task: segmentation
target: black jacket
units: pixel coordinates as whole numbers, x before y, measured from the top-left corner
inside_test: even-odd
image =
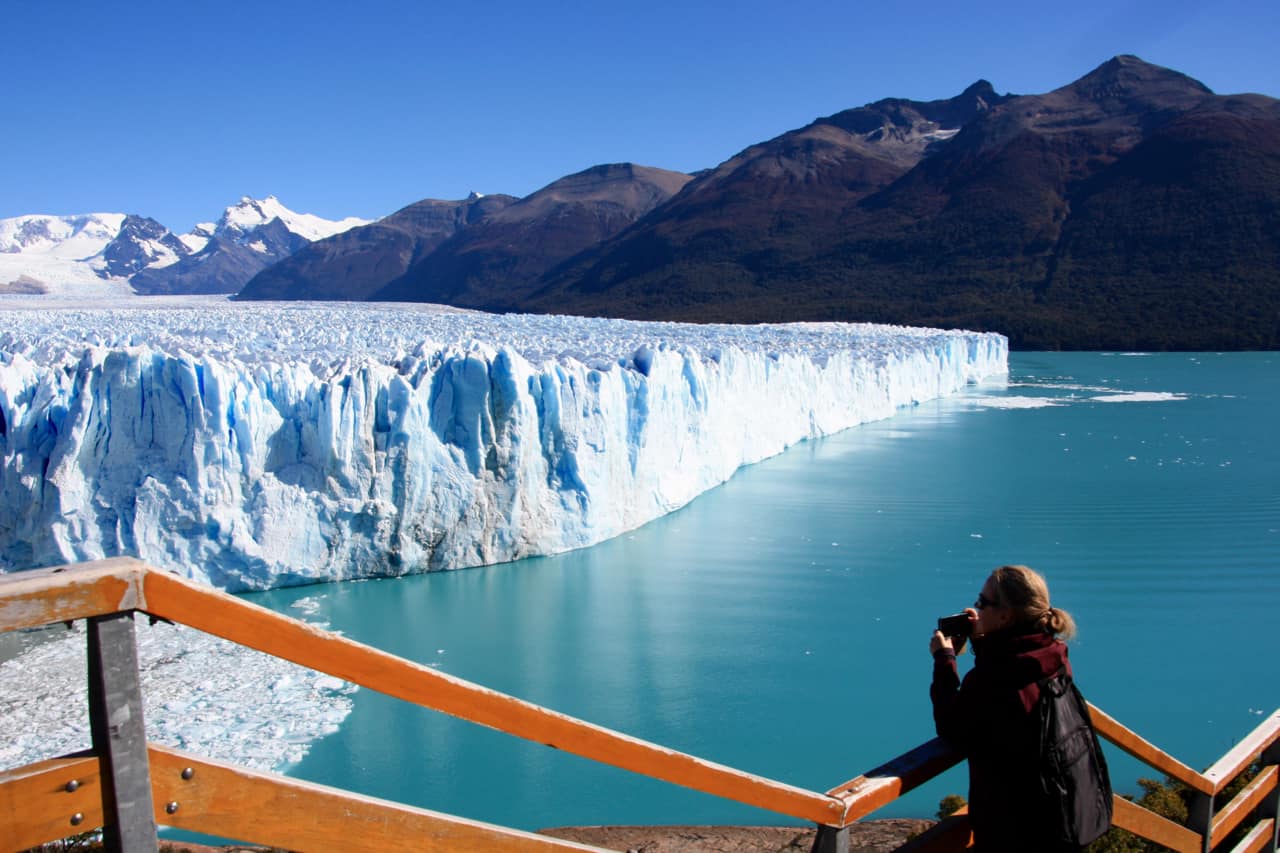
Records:
[[[957,673],[955,654],[943,650],[936,654],[930,692],[937,734],[966,753],[970,777],[969,806],[976,850],[986,853],[1037,853],[1064,849],[1043,838],[1044,818],[1040,814],[1039,730],[1034,710],[1039,698],[1038,681],[1056,673],[1064,664],[1070,674],[1066,645],[1049,634],[1008,629],[973,640],[974,666],[961,683]]]

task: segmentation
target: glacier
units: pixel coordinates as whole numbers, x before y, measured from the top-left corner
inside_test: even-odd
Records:
[[[125,554],[232,591],[492,564],[592,545],[669,513],[749,465],[803,440],[836,432],[1007,371],[1008,342],[998,334],[859,324],[695,325],[529,315],[499,316],[424,305],[237,303],[205,298],[152,305],[144,300],[108,307],[52,307],[0,301],[0,570],[8,571]]]

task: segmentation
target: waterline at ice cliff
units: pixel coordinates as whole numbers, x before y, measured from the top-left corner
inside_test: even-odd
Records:
[[[591,545],[673,511],[749,464],[781,452],[793,443],[891,415],[897,408],[947,394],[1007,369],[1007,339],[993,334],[848,324],[701,326],[539,316],[499,316],[370,305],[232,305],[218,302],[194,307],[0,311],[0,418],[0,567],[6,571],[127,553],[233,591],[480,565]]]

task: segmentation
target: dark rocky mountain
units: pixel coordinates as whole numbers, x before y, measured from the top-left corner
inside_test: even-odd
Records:
[[[888,99],[817,120],[806,127],[749,148],[696,178],[676,197],[615,240],[594,248],[553,273],[537,295],[518,303],[504,302],[500,293],[485,307],[597,313],[625,312],[640,318],[660,301],[686,305],[715,304],[751,295],[758,272],[773,266],[794,264],[837,238],[837,214],[849,204],[885,188],[951,139],[964,124],[1007,99],[982,80],[955,98],[929,102]],[[630,292],[647,304],[630,306]]]
[[[701,178],[634,226],[551,273],[534,294],[510,304],[495,290],[490,306],[526,310],[701,321],[855,320],[966,327],[1004,331],[1017,348],[1280,349],[1280,101],[1258,95],[1218,96],[1187,76],[1122,55],[1068,86],[1043,95],[1001,97],[981,82],[956,99],[924,105],[890,100],[842,113],[749,149]]]
[[[440,302],[474,308],[710,322],[867,321],[993,330],[1007,334],[1017,349],[1280,349],[1280,101],[1260,95],[1219,96],[1184,74],[1120,55],[1070,85],[1039,95],[1001,95],[981,80],[953,98],[927,102],[887,99],[832,115],[748,149],[695,177],[632,165],[601,166],[562,179],[524,199],[462,209],[462,202],[422,202],[382,222],[314,246],[257,278],[243,296],[266,298],[365,298]],[[413,228],[391,219],[422,217]]]
[[[462,201],[424,200],[408,206],[376,222],[317,241],[254,276],[237,295],[236,299],[364,300],[400,278],[414,265],[463,228],[474,224],[502,210],[517,200],[507,195],[474,195]]]
[[[376,299],[445,303],[466,307],[516,306],[539,284],[541,276],[560,263],[618,233],[673,196],[691,179],[689,175],[630,164],[600,165],[566,177],[465,227],[407,269],[401,277],[372,295]]]
[[[1209,103],[1164,125],[1106,170],[1080,186],[1070,197],[1071,213],[1064,222],[1043,288],[1035,295],[1041,310],[1058,320],[1055,337],[1041,336],[1051,344],[1085,335],[1103,345],[1142,349],[1280,349],[1280,111],[1276,101],[1245,98]]]
[[[135,215],[127,215],[118,234],[101,252],[105,265],[103,271],[106,275],[127,278],[155,263],[164,256],[181,258],[191,253],[190,249],[175,235],[154,219]]]

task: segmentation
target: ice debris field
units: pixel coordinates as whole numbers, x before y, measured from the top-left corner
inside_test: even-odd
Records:
[[[852,324],[707,326],[539,316],[498,316],[418,306],[231,303],[206,298],[110,308],[0,302],[0,570],[7,571],[127,554],[232,591],[472,566],[594,545],[678,508],[738,470],[803,440],[839,431],[1007,371],[1008,340],[996,334]],[[156,740],[268,769],[299,761],[310,741],[334,729],[351,709],[348,685],[192,631],[139,621],[140,655],[148,700],[145,716]],[[88,745],[83,696],[84,637],[72,631],[0,663],[0,766],[12,766]]]
[[[261,770],[283,769],[302,760],[313,740],[335,731],[351,710],[354,685],[186,627],[135,619],[147,739]],[[0,664],[0,768],[9,768],[91,747],[86,691],[86,633],[81,622],[69,630],[59,626],[39,632],[30,648]]]

